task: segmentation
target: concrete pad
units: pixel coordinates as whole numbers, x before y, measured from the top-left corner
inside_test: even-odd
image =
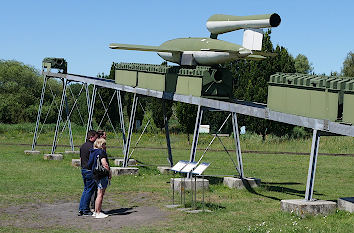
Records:
[[[348,197],[344,198],[339,198],[338,201],[338,209],[347,211],[351,213],[354,213],[354,197]]]
[[[80,151],[73,151],[69,150],[71,151],[65,151],[65,154],[80,154]]]
[[[192,179],[188,178],[171,178],[171,188],[172,190],[174,187],[174,191],[179,192],[181,191],[181,184],[182,186],[182,190],[184,187],[184,190],[191,190],[192,187],[194,191],[195,181],[195,180],[193,177]],[[196,183],[196,190],[202,190],[203,188],[203,182],[204,184],[204,189],[207,190],[209,189],[209,182],[207,179],[197,178]]]
[[[209,212],[207,213],[213,212],[211,210],[207,210],[206,208],[206,210],[202,210],[198,209],[199,210],[194,210],[184,211],[187,213],[197,214],[198,213]]]
[[[261,183],[261,179],[255,178],[250,178],[252,177],[242,179],[238,178],[230,177],[224,177],[223,184],[231,188],[242,189],[247,187],[251,187],[253,188],[258,187]]]
[[[183,211],[189,211],[193,209],[189,208],[179,208],[176,210]]]
[[[327,215],[335,212],[337,205],[335,202],[323,200],[306,201],[305,199],[294,199],[292,200],[282,200],[281,203],[281,210],[289,212],[294,213],[299,216],[312,215]]]
[[[81,167],[81,160],[79,159],[72,159],[72,166],[77,167]]]
[[[115,159],[114,162],[115,165],[118,166],[123,166],[124,160],[125,159]],[[137,163],[135,159],[129,159],[128,164],[129,165],[136,165]]]
[[[112,176],[125,175],[134,175],[138,174],[139,170],[138,168],[132,167],[111,167],[112,175]]]
[[[162,174],[172,174],[173,172],[172,170],[171,172],[171,167],[159,166],[157,168],[160,172]]]
[[[182,205],[178,205],[176,204],[174,205],[166,205],[165,207],[170,209],[175,208],[177,208],[181,206]]]
[[[43,160],[63,160],[63,155],[61,154],[44,154],[43,158],[45,159]]]
[[[26,150],[23,152],[27,155],[36,155],[40,154],[40,151],[36,150],[31,151],[33,150]]]

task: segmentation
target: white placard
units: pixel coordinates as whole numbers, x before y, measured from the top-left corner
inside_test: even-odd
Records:
[[[197,162],[191,162],[189,163],[179,172],[184,173],[188,173],[192,171],[197,165]]]
[[[180,161],[171,168],[172,171],[179,172],[190,162],[182,160]]]
[[[192,174],[196,175],[200,175],[207,169],[210,164],[211,163],[202,163],[197,167],[196,168],[192,173]]]

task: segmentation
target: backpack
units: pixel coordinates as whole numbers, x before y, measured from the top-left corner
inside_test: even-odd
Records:
[[[93,175],[98,178],[100,179],[106,176],[109,176],[109,171],[103,166],[100,157],[99,159],[100,155],[101,154],[97,154],[96,157],[96,165],[93,170]]]

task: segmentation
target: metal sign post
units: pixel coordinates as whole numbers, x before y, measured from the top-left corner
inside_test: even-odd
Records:
[[[192,178],[192,173],[193,169],[199,164],[196,162],[190,162],[179,172],[186,174],[188,179],[190,179],[191,183],[191,194],[193,197]],[[185,178],[184,176],[183,185],[184,183],[184,188],[186,187],[186,183]],[[185,188],[184,190],[184,206],[185,204]]]
[[[180,172],[188,163],[188,161],[182,160],[180,161],[176,164],[176,165],[171,168],[171,171],[175,172],[174,173],[172,183],[172,187],[173,191],[172,202],[174,206],[174,195],[175,197],[174,193],[175,191],[174,187],[175,181],[174,183],[175,179],[175,174],[176,172]],[[181,191],[180,189],[181,193],[181,205],[182,203],[182,181],[181,184]]]
[[[203,213],[204,211],[204,204],[205,206],[204,198],[205,194],[204,193],[204,175],[201,174],[203,174],[206,169],[210,166],[210,163],[204,163],[206,162],[202,163],[192,171],[192,175],[196,176],[195,177],[195,203],[196,201],[196,177],[202,175],[202,199],[202,203]]]

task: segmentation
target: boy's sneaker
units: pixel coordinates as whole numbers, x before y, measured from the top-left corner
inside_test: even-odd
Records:
[[[96,212],[94,210],[92,216],[95,217],[96,217]]]
[[[105,218],[109,216],[101,212],[97,214],[96,212],[95,218]]]

